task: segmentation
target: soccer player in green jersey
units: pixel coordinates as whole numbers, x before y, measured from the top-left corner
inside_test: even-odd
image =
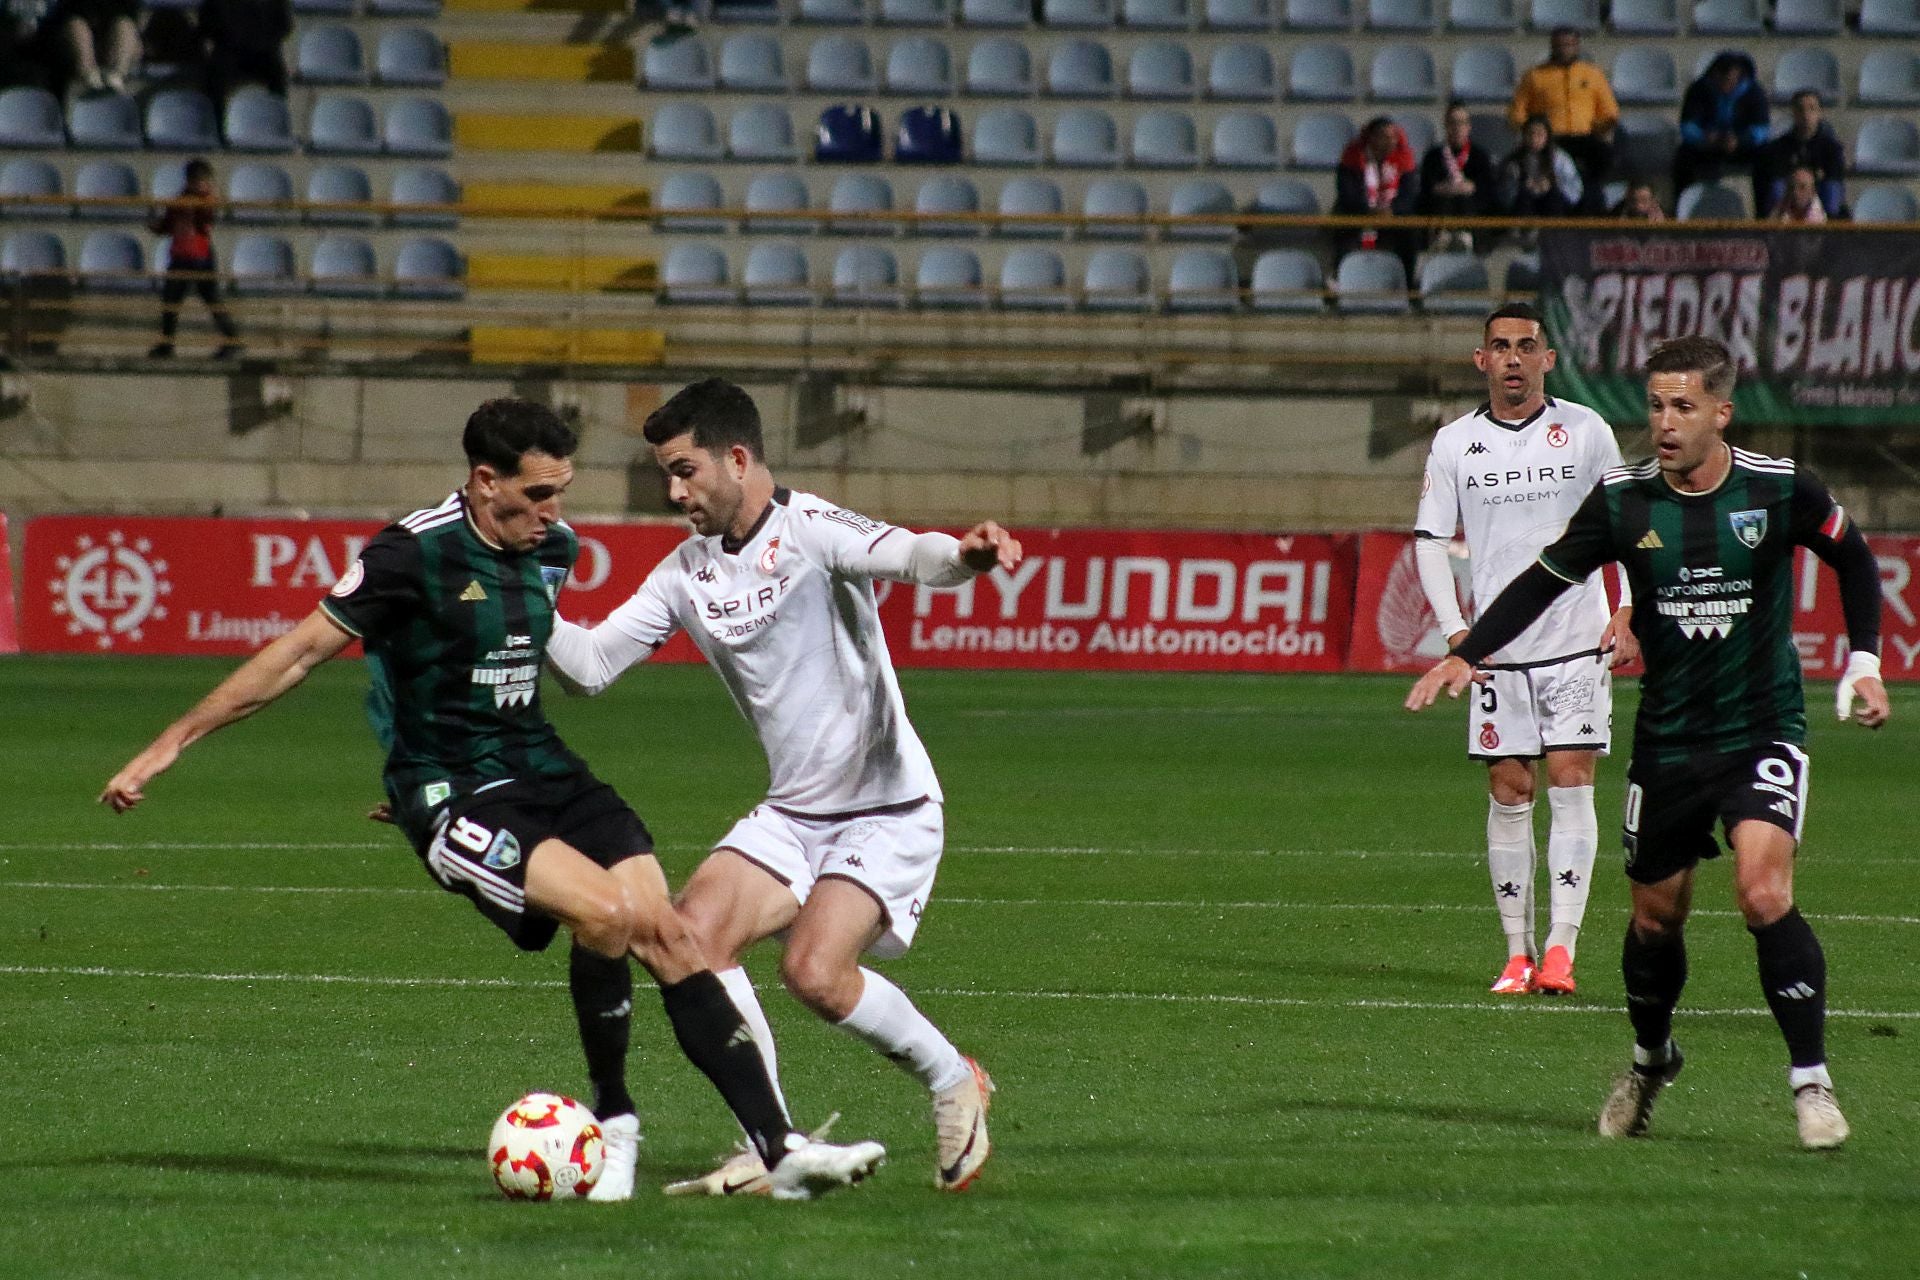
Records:
[[[1554,598],[1610,559],[1625,565],[1639,606],[1633,623],[1646,662],[1622,827],[1633,910],[1622,953],[1626,995],[1635,1041],[1632,1066],[1615,1083],[1601,1111],[1598,1130],[1611,1137],[1645,1134],[1656,1098],[1683,1066],[1670,1026],[1687,975],[1683,933],[1698,861],[1717,856],[1716,819],[1733,851],[1737,904],[1754,938],[1763,993],[1787,1043],[1800,1139],[1809,1149],[1835,1148],[1849,1135],[1824,1059],[1825,963],[1818,939],[1795,905],[1791,882],[1809,789],[1801,669],[1791,635],[1793,547],[1806,546],[1836,570],[1852,653],[1836,694],[1837,715],[1877,729],[1890,713],[1877,659],[1881,597],[1877,563],[1860,532],[1816,477],[1792,462],[1731,447],[1725,441],[1736,369],[1727,347],[1711,338],[1689,337],[1663,343],[1647,362],[1647,393],[1654,458],[1606,473],[1557,540],[1492,603],[1464,639],[1414,686],[1405,703],[1413,711],[1430,705],[1443,689],[1456,698],[1476,678],[1475,665],[1513,637]]]
[[[555,620],[555,597],[574,563],[579,542],[560,518],[562,496],[572,480],[576,434],[547,407],[519,399],[488,400],[469,418],[462,440],[470,471],[463,488],[381,531],[313,613],[234,672],[111,778],[99,799],[121,813],[143,801],[144,788],[196,740],[267,706],[356,639],[363,640],[378,690],[390,697],[390,747],[384,778],[391,814],[439,885],[466,897],[521,949],[542,951],[564,925],[573,937],[570,984],[609,1157],[593,1199],[630,1197],[640,1132],[623,1074],[631,1004],[630,955],[654,975],[682,1051],[715,1085],[766,1162],[771,1195],[798,1200],[866,1176],[885,1155],[875,1142],[836,1147],[794,1132],[750,1032],[670,896],[646,828],[622,799],[565,746],[541,709],[538,681]]]

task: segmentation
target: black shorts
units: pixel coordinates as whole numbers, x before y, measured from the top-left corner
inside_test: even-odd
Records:
[[[605,868],[652,852],[653,842],[646,826],[612,788],[584,770],[562,778],[513,779],[481,784],[463,792],[456,783],[450,796],[430,810],[416,807],[400,812],[401,824],[430,875],[444,888],[467,897],[520,948],[531,951],[545,950],[556,934],[559,922],[525,902],[526,857],[543,841],[558,838]]]
[[[1634,882],[1654,884],[1720,853],[1713,829],[1717,818],[1725,836],[1741,821],[1758,820],[1780,827],[1799,842],[1808,794],[1809,760],[1802,747],[1778,741],[1765,747],[1729,753],[1703,753],[1679,764],[1643,764],[1638,755],[1629,767],[1623,831],[1626,873]]]

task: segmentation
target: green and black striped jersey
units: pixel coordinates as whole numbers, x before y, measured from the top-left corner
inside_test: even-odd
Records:
[[[416,512],[376,534],[321,606],[336,623],[364,641],[374,683],[376,729],[388,747],[386,789],[396,804],[415,798],[428,810],[445,797],[444,786],[459,791],[506,778],[558,777],[586,767],[562,742],[542,711],[539,686],[545,650],[554,625],[556,596],[576,559],[579,541],[568,526],[557,523],[537,549],[518,555],[489,546],[473,527],[463,495],[457,491],[437,507]]]
[[[1635,756],[1666,764],[1700,752],[1731,752],[1779,741],[1803,743],[1806,727],[1800,661],[1792,640],[1793,546],[1805,545],[1830,562],[1849,527],[1847,516],[1818,479],[1787,460],[1735,449],[1727,478],[1712,492],[1685,493],[1672,488],[1653,460],[1607,472],[1573,517],[1559,540],[1542,551],[1540,562],[1549,572],[1576,584],[1610,560],[1624,564],[1632,585],[1635,631],[1646,665],[1635,737]]]

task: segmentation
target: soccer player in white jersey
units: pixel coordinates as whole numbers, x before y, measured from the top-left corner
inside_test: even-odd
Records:
[[[1598,840],[1593,794],[1596,759],[1610,748],[1611,669],[1637,657],[1628,598],[1610,618],[1602,576],[1595,573],[1484,665],[1468,720],[1468,754],[1489,766],[1488,867],[1509,957],[1491,989],[1496,994],[1575,991],[1574,962]],[[1451,646],[1466,632],[1449,561],[1448,542],[1462,527],[1470,556],[1473,601],[1483,608],[1557,536],[1604,471],[1622,462],[1610,425],[1586,407],[1545,396],[1545,376],[1556,361],[1534,309],[1512,303],[1491,313],[1473,359],[1487,382],[1488,402],[1440,429],[1432,445],[1417,517],[1415,551],[1421,586]],[[1543,953],[1536,940],[1534,815],[1538,761],[1544,758],[1548,783],[1550,915]]]
[[[761,740],[771,772],[769,794],[722,838],[685,887],[678,904],[740,1010],[777,1081],[773,1035],[739,959],[761,939],[784,933],[783,980],[796,999],[917,1076],[932,1092],[938,1141],[936,1186],[958,1192],[974,1181],[989,1152],[986,1118],[992,1083],[893,983],[859,963],[863,953],[893,957],[908,949],[927,904],[943,849],[943,796],[926,752],[909,722],[878,617],[874,579],[949,587],[1021,560],[1019,541],[989,521],[958,539],[939,533],[912,533],[777,486],[764,458],[759,413],[746,392],[718,378],[687,386],[648,418],[643,432],[695,532],[606,621],[589,630],[560,621],[547,651],[555,671],[572,686],[596,694],[683,628],[704,654]],[[764,1190],[768,1179],[759,1155],[746,1149],[714,1171],[668,1190],[719,1195]]]

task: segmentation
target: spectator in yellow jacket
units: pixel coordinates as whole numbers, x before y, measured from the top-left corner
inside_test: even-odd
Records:
[[[1586,190],[1597,200],[1613,159],[1613,137],[1621,113],[1603,69],[1581,57],[1579,31],[1570,27],[1559,27],[1550,34],[1550,59],[1530,69],[1518,84],[1508,113],[1510,123],[1518,132],[1532,116],[1546,117],[1555,141],[1579,166]],[[1599,211],[1598,202],[1588,211]]]

